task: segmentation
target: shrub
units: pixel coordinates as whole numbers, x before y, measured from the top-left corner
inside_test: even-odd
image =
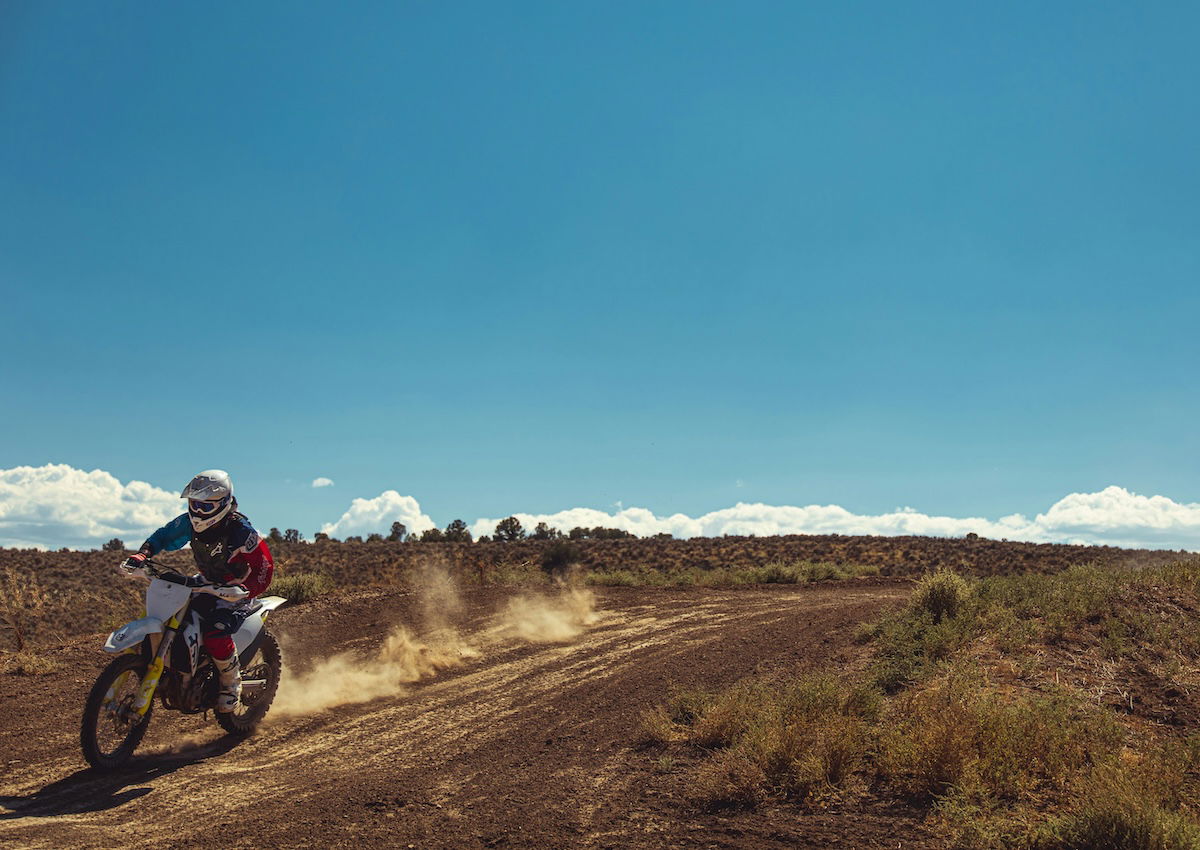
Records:
[[[0,631],[7,631],[15,648],[19,653],[25,650],[35,630],[42,620],[50,598],[34,575],[20,576],[13,567],[6,567],[3,580],[0,584]]]
[[[760,570],[756,580],[762,583],[796,583],[798,579],[798,574],[796,568],[780,563],[774,563],[768,565]]]
[[[1120,771],[1100,770],[1081,796],[1078,806],[1068,814],[1051,820],[1033,843],[1038,850],[1074,850],[1078,848],[1111,848],[1115,850],[1197,850],[1200,846],[1200,826],[1183,812],[1171,810],[1132,777]]]
[[[912,607],[928,611],[936,625],[946,618],[954,618],[958,616],[970,595],[970,586],[965,579],[953,571],[942,569],[934,573],[923,576],[914,589],[910,603]]]
[[[588,573],[586,578],[588,584],[600,586],[623,587],[632,587],[641,586],[648,583],[641,580],[632,571],[625,569],[598,571]]]
[[[269,588],[272,594],[286,597],[292,604],[298,604],[309,601],[325,594],[333,589],[335,583],[327,576],[320,573],[298,573],[277,578],[272,583]]]
[[[0,654],[0,672],[8,674],[21,675],[44,675],[55,672],[59,669],[60,665],[57,661],[29,650]]]
[[[698,796],[711,805],[755,806],[772,787],[794,798],[806,798],[843,785],[867,758],[871,743],[870,724],[878,715],[881,703],[880,694],[861,685],[849,686],[830,675],[808,675],[792,680],[744,681],[714,696],[700,692],[676,692],[654,722],[653,730],[662,741],[668,733],[676,739],[683,735],[693,746],[721,751],[697,775]]]
[[[739,751],[725,751],[717,754],[700,768],[695,778],[695,795],[711,808],[753,808],[765,800],[767,796],[768,777],[758,762],[746,753]]]
[[[639,728],[640,734],[639,743],[650,746],[662,746],[681,739],[681,729],[672,719],[665,707],[659,706],[643,712],[640,718]]]
[[[895,700],[880,736],[878,770],[896,787],[917,795],[941,795],[955,786],[972,786],[992,798],[1014,800],[1044,787],[1061,790],[1089,764],[1104,760],[1118,751],[1124,736],[1112,716],[1061,691],[1035,697],[1007,697],[998,689],[981,680],[978,671],[959,666],[924,688],[905,692]]]

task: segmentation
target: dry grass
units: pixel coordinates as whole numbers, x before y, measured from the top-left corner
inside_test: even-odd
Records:
[[[323,595],[333,590],[335,584],[328,576],[318,573],[298,573],[275,578],[269,588],[270,594],[285,597],[291,604],[300,604]]]
[[[811,802],[830,792],[871,794],[873,788],[902,794],[941,825],[954,846],[978,848],[1200,850],[1200,734],[1181,735],[1200,721],[1200,645],[1194,614],[1200,610],[1200,560],[1138,570],[1075,567],[1056,576],[1028,575],[972,580],[942,571],[921,580],[908,605],[864,634],[876,648],[865,686],[823,676],[745,681],[719,693],[675,692],[645,723],[666,752],[684,745],[712,754],[692,778],[696,796],[708,806],[754,806],[773,796]]]
[[[870,743],[869,725],[877,716],[881,698],[867,687],[848,685],[831,676],[815,675],[787,681],[746,681],[720,693],[676,692],[664,707],[646,715],[643,728],[661,744],[684,740],[692,747],[718,752],[697,773],[693,792],[700,801],[711,807],[755,805],[774,792],[796,799],[809,799],[848,782],[867,756]]]
[[[0,673],[5,674],[37,676],[35,675],[46,675],[57,671],[61,668],[58,662],[48,657],[29,650],[0,653]]]
[[[992,799],[1014,801],[1029,795],[1064,791],[1086,766],[1113,758],[1124,741],[1124,731],[1113,716],[1062,689],[1045,694],[1030,694],[1008,690],[984,679],[980,670],[957,667],[921,686],[904,692],[891,702],[884,722],[879,726],[876,770],[893,787],[913,795],[940,796],[952,789]]]
[[[48,597],[37,577],[33,575],[19,575],[12,566],[4,568],[3,580],[0,584],[0,630],[6,633],[12,645],[18,653],[24,652],[41,622],[47,607]]]
[[[820,563],[806,562],[788,563],[778,562],[759,567],[684,567],[665,570],[647,566],[592,570],[585,575],[589,584],[603,586],[651,587],[703,587],[728,588],[769,584],[799,584],[824,581],[836,581],[861,576],[873,576],[881,574],[877,565]]]

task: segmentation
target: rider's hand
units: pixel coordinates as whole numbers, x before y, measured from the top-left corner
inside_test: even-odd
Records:
[[[144,552],[138,552],[126,559],[121,565],[122,568],[131,573],[139,570],[144,567],[147,556]]]

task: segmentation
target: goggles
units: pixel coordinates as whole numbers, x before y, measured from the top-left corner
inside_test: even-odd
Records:
[[[189,500],[189,512],[196,516],[205,517],[213,514],[220,510],[228,502],[228,498],[212,501]]]

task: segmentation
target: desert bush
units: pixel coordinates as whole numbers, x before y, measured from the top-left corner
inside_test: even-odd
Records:
[[[880,696],[862,685],[847,685],[831,675],[807,675],[794,680],[743,681],[718,694],[691,695],[683,700],[679,694],[655,720],[660,730],[664,721],[671,721],[671,739],[685,738],[694,747],[725,752],[704,766],[697,778],[697,794],[709,805],[755,805],[767,788],[774,788],[791,797],[808,798],[828,788],[841,787],[862,764],[870,748],[870,722],[878,716]]]
[[[697,798],[711,808],[754,808],[768,797],[768,778],[758,761],[745,752],[737,751],[725,751],[717,754],[699,768],[694,780],[693,792]]]
[[[638,724],[639,734],[638,743],[647,746],[662,746],[681,739],[682,734],[681,727],[673,721],[671,716],[664,706],[657,706],[642,713]]]
[[[1114,850],[1197,850],[1200,846],[1200,824],[1185,811],[1167,804],[1134,775],[1117,769],[1097,770],[1096,776],[1083,787],[1076,806],[1068,813],[1051,819],[1030,843],[1038,850],[1083,850],[1087,848],[1102,848]]]
[[[58,662],[48,657],[29,650],[13,652],[0,652],[0,673],[19,675],[44,675],[55,672],[60,668]]]
[[[943,569],[924,576],[918,581],[909,603],[913,608],[926,611],[930,614],[935,624],[939,623],[944,619],[957,617],[966,604],[971,592],[971,587],[964,578],[951,570]]]
[[[7,633],[11,642],[18,653],[25,651],[49,601],[47,594],[35,574],[20,576],[12,566],[5,567],[3,581],[0,585],[0,630]]]
[[[713,703],[715,696],[711,693],[705,690],[671,687],[665,709],[671,721],[675,723],[689,726],[695,723],[708,709]]]
[[[757,583],[797,583],[799,578],[798,571],[790,565],[777,562],[768,565],[757,570],[755,576]]]
[[[292,604],[298,604],[306,602],[330,592],[335,587],[332,579],[322,573],[298,573],[275,578],[269,588],[272,595],[277,595],[287,598]]]
[[[618,569],[589,572],[586,576],[586,582],[591,585],[617,587],[629,587],[652,586],[650,581],[628,569]]]
[[[983,680],[979,671],[959,666],[925,686],[905,692],[893,702],[880,732],[877,768],[880,776],[899,789],[917,795],[941,795],[955,786],[996,799],[1014,800],[1042,789],[1062,790],[1087,766],[1116,754],[1124,738],[1121,728],[1109,714],[1062,691],[1036,696],[1010,695]]]
[[[978,632],[978,621],[973,617],[957,617],[935,622],[931,613],[923,607],[912,605],[898,613],[884,619],[875,630],[874,637],[876,644],[875,658],[871,666],[872,680],[877,687],[891,693],[930,675],[956,651],[969,642]]]

